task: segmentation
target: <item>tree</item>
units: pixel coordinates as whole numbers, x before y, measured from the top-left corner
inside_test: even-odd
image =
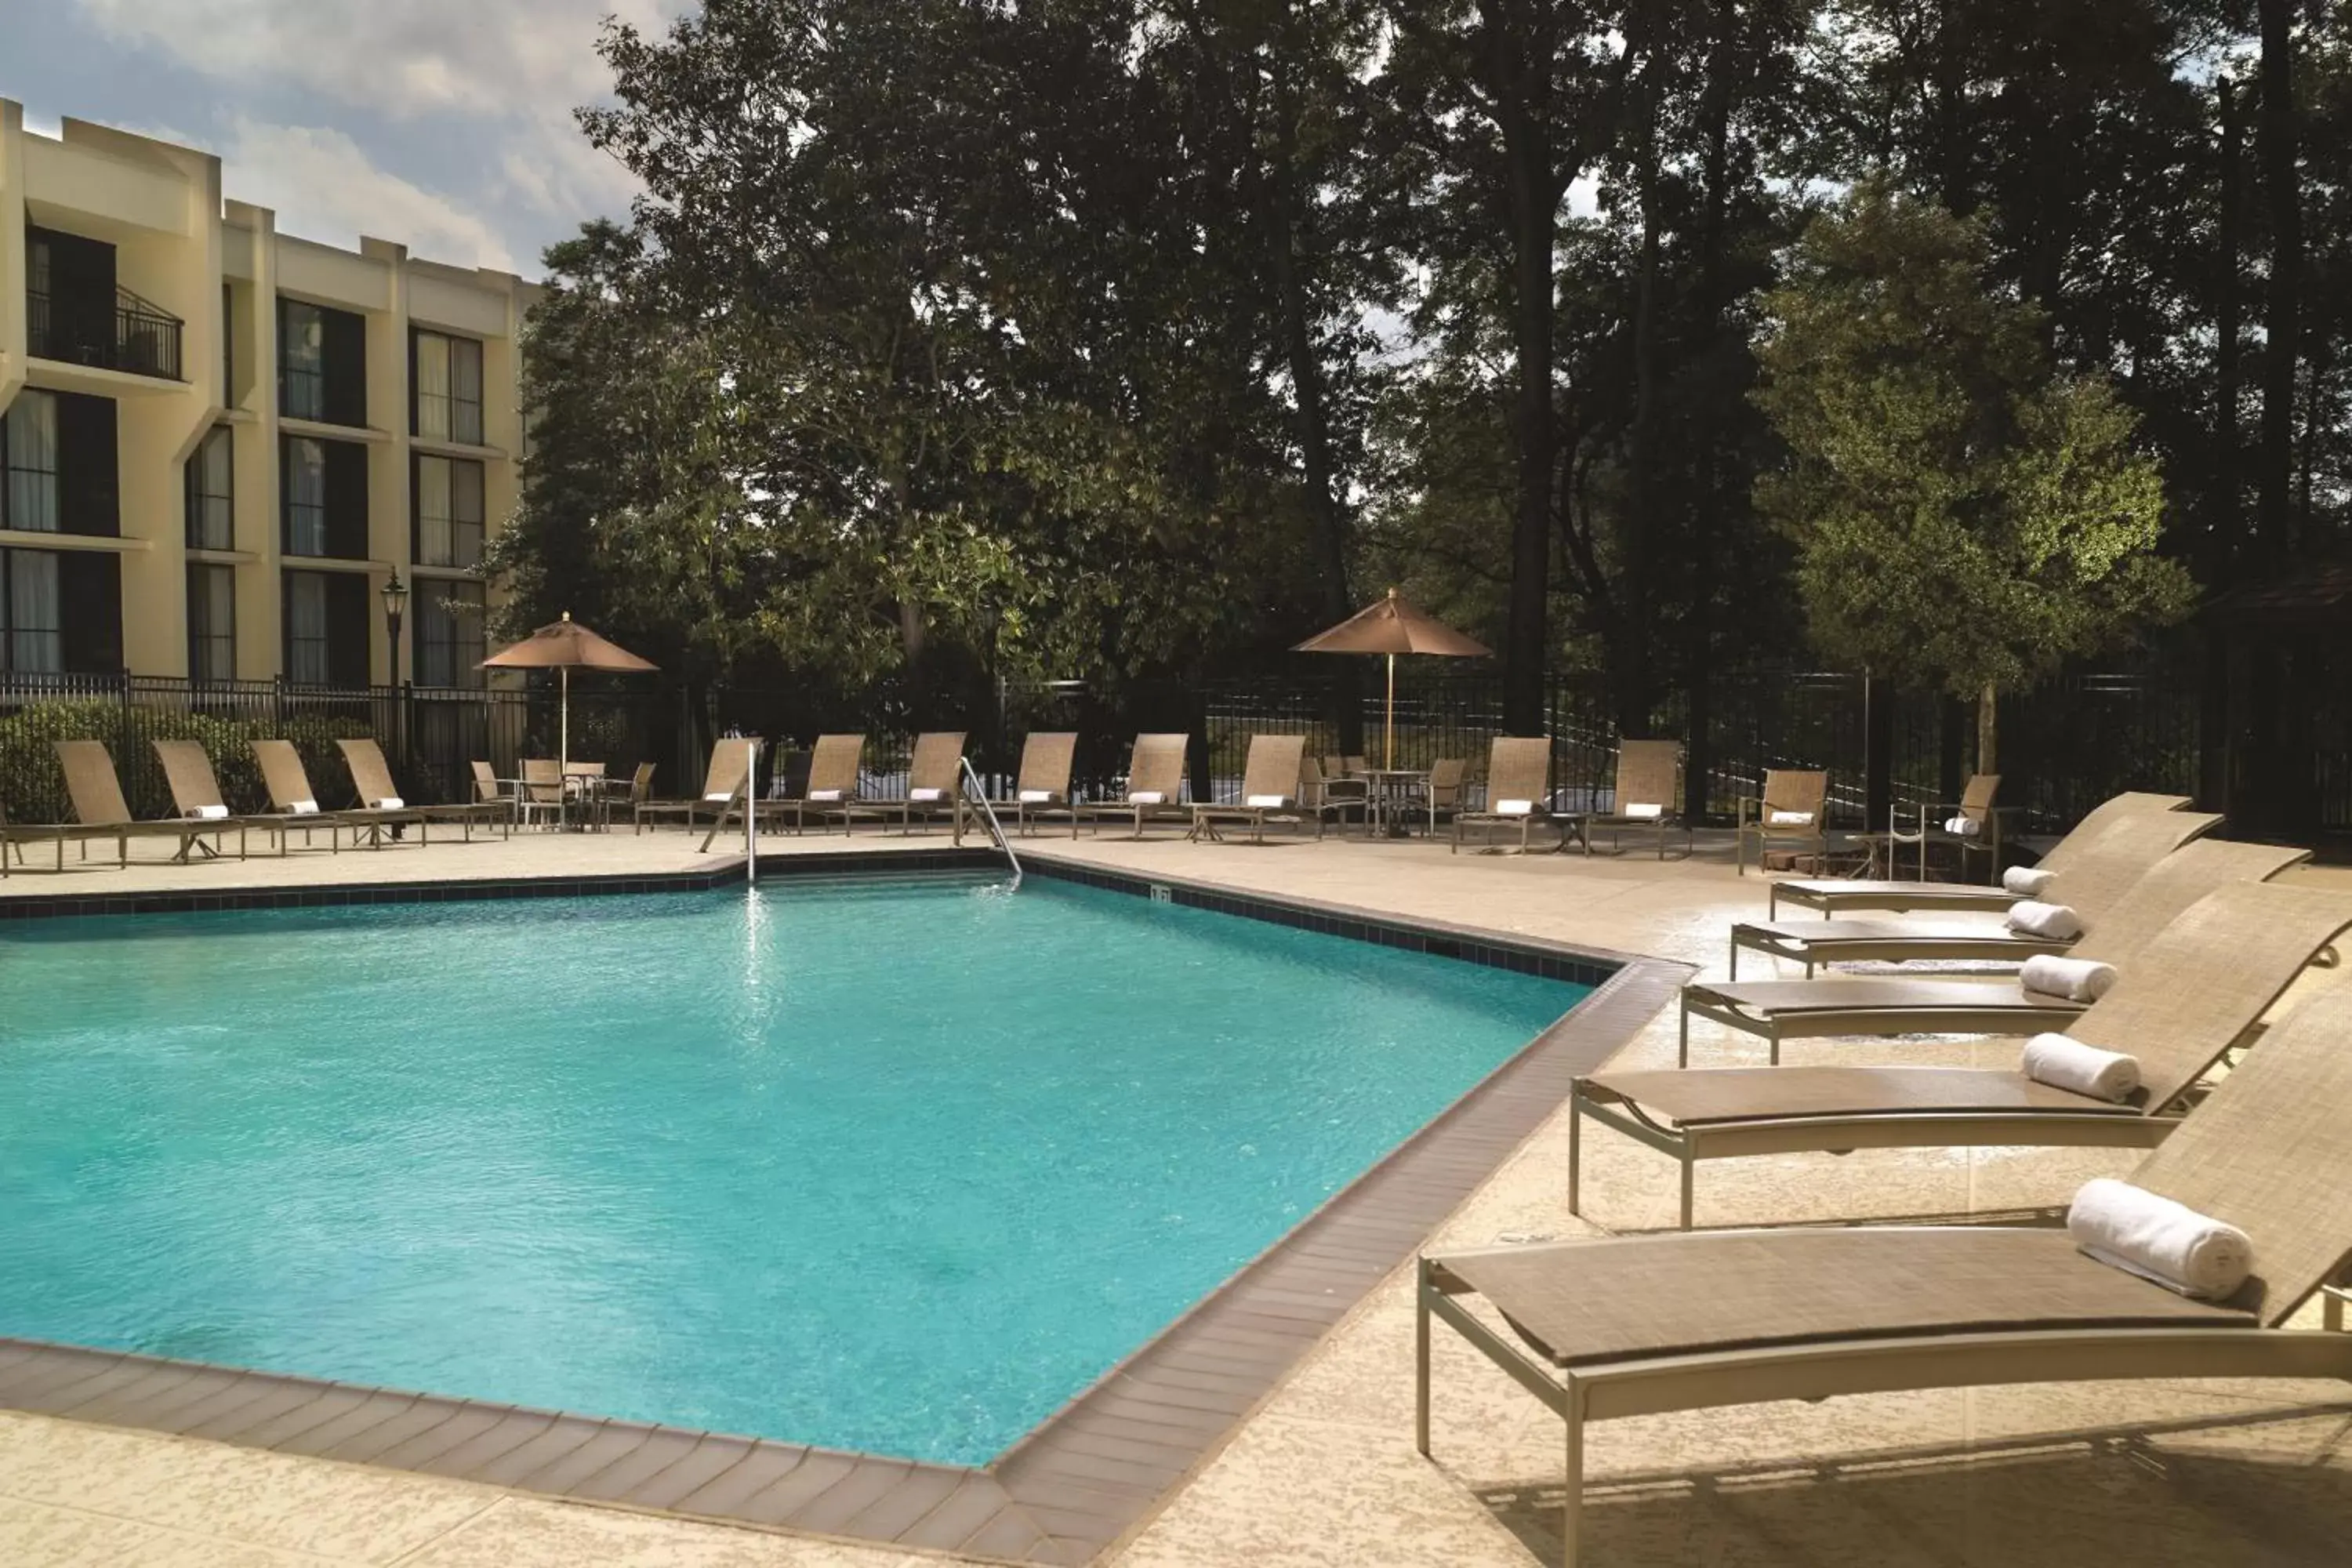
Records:
[[[2156,554],[2164,519],[2158,466],[2131,446],[2134,420],[2101,377],[2057,375],[2043,347],[2041,312],[1988,289],[1984,227],[1873,177],[1805,230],[1786,280],[1769,295],[1758,401],[1790,448],[1787,467],[1759,477],[1757,504],[1798,545],[1797,585],[1816,645],[1895,683],[1979,700],[1979,771],[1994,770],[1996,694],[2053,673],[2064,658],[2108,649],[2188,611],[2194,587],[2182,567]]]

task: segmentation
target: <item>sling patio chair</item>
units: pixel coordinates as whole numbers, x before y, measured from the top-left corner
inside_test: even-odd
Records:
[[[1768,1040],[1775,1067],[1782,1040],[1800,1037],[1881,1037],[1915,1033],[1996,1034],[2063,1029],[2089,1003],[2029,989],[2021,977],[1982,979],[1843,976],[1832,979],[1691,983],[1682,991],[1679,1066],[1688,1066],[1689,1024],[1696,1016]],[[2302,848],[2205,840],[2185,846],[2152,868],[2114,902],[2066,956],[2129,971],[2159,931],[2205,895],[2233,881],[2263,881],[2311,856]]]
[[[1263,843],[1265,827],[1269,820],[1303,827],[1307,817],[1300,805],[1307,737],[1297,734],[1256,734],[1251,738],[1239,799],[1233,802],[1194,805],[1191,837],[1194,840],[1221,840],[1220,824],[1246,827],[1255,842]],[[1321,817],[1317,814],[1318,837],[1321,837]]]
[[[2017,897],[1999,885],[1980,886],[1894,879],[1802,879],[1774,882],[1768,894],[1770,916],[1775,919],[1782,902],[1832,914],[1847,910],[1962,911],[2000,911]],[[2117,821],[2147,813],[2181,813],[2190,803],[2185,796],[2127,792],[2111,798],[2095,809],[2041,858],[2038,868],[2055,873]],[[2183,843],[2196,832],[2184,832]]]
[[[633,830],[641,833],[648,823],[666,817],[683,817],[686,829],[691,833],[700,815],[719,819],[742,789],[750,765],[751,740],[740,737],[724,737],[713,744],[701,795],[689,799],[647,800],[633,805]]]
[[[801,795],[761,800],[755,805],[763,821],[772,816],[781,823],[788,815],[794,832],[803,832],[807,818],[813,814],[822,825],[838,818],[846,834],[861,805],[858,793],[865,740],[864,734],[825,734],[818,737],[813,749],[806,784]]]
[[[2092,1257],[2063,1229],[1969,1226],[1752,1229],[1662,1234],[1422,1256],[1416,1287],[1416,1448],[1429,1455],[1433,1318],[1444,1321],[1566,1422],[1563,1563],[1577,1568],[1586,1543],[1582,1515],[1586,1424],[1622,1416],[1846,1394],[2041,1383],[2198,1377],[2352,1379],[2352,1335],[2341,1332],[2341,1298],[2327,1295],[2320,1329],[2288,1327],[2304,1304],[2341,1283],[2352,1244],[2352,989],[2337,988],[2294,1011],[2127,1178],[2132,1185],[2242,1232],[2252,1244],[2252,1275],[2226,1300],[2201,1300]],[[2110,1541],[2112,1561],[2153,1561],[2165,1553]]]
[[[1958,803],[1922,803],[1909,807],[1891,806],[1886,840],[1888,871],[1891,876],[1902,850],[1916,849],[1918,880],[1927,881],[1931,851],[1943,845],[1953,847],[1960,863],[1960,883],[1969,883],[1972,859],[1983,856],[1990,871],[1985,881],[1997,881],[2003,857],[2003,816],[2014,815],[2015,809],[1996,805],[2001,774],[1978,773],[1970,776]],[[1910,828],[1900,826],[1906,809],[1914,819]]]
[[[1517,827],[1519,853],[1528,853],[1532,830],[1538,825],[1557,827],[1561,837],[1552,853],[1565,848],[1573,830],[1570,820],[1554,816],[1549,802],[1552,742],[1547,737],[1496,737],[1491,744],[1486,791],[1486,803],[1483,810],[1455,812],[1451,852],[1459,853],[1465,826],[1476,826],[1486,833],[1489,841],[1484,847],[1491,852],[1491,833],[1496,826]]]
[[[512,815],[503,801],[470,801],[408,807],[397,794],[388,763],[374,738],[344,738],[338,741],[361,807],[373,810],[415,810],[429,820],[460,823],[464,840],[469,842],[472,826],[477,823],[500,826],[508,837],[511,835]]]
[[[1424,786],[1424,802],[1428,812],[1430,837],[1435,837],[1441,820],[1449,823],[1462,808],[1465,790],[1468,763],[1466,758],[1450,757],[1433,761]]]
[[[1077,733],[1065,731],[1032,732],[1025,737],[1011,804],[1015,830],[1028,837],[1034,820],[1070,814]]]
[[[1625,740],[1621,742],[1610,811],[1585,815],[1577,819],[1576,835],[1588,856],[1594,852],[1591,836],[1594,828],[1609,828],[1612,834],[1612,852],[1619,852],[1622,834],[1628,827],[1654,833],[1657,858],[1664,860],[1669,830],[1680,830],[1685,838],[1685,858],[1692,852],[1693,832],[1680,807],[1681,742],[1671,740]]]
[[[509,824],[516,818],[516,796],[510,783],[499,777],[491,762],[477,759],[470,762],[474,803],[478,805],[495,804]]]
[[[2153,939],[2111,990],[2065,1026],[2066,1036],[2087,1046],[2136,1058],[2140,1088],[2118,1102],[2040,1081],[2020,1068],[1853,1066],[1622,1069],[1607,1066],[1572,1084],[1568,1207],[1580,1215],[1581,1122],[1586,1117],[1680,1160],[1682,1228],[1692,1226],[1695,1163],[1702,1161],[1804,1151],[1841,1152],[1858,1148],[2080,1146],[2153,1147],[2179,1125],[2194,1089],[2227,1052],[2247,1041],[2292,984],[2352,926],[2352,893],[2246,880],[2220,888],[2180,913]]]
[[[1140,839],[1147,821],[1191,821],[1189,809],[1182,804],[1189,737],[1182,733],[1143,733],[1137,736],[1130,755],[1126,788],[1119,800],[1074,803],[1071,836],[1076,838],[1080,820],[1090,822],[1098,833],[1104,819],[1125,819],[1132,825],[1132,837]]]
[[[1736,981],[1742,949],[1804,963],[1808,979],[1819,964],[1840,962],[2021,961],[2039,952],[2066,952],[2074,942],[2025,935],[1995,922],[1833,919],[1734,923],[1730,935],[1729,977]],[[2116,819],[2053,876],[2041,901],[2070,907],[2095,931],[2105,912],[2151,870],[2182,849],[2184,836],[2199,836],[2221,823],[2220,816],[2165,812]]]
[[[1760,797],[1739,799],[1735,842],[1737,874],[1745,875],[1748,842],[1754,840],[1759,871],[1773,843],[1794,846],[1793,853],[1803,853],[1809,848],[1818,862],[1828,855],[1826,819],[1828,776],[1825,771],[1777,769],[1766,771]]]
[[[244,858],[248,841],[246,835],[256,827],[277,837],[281,856],[288,852],[288,827],[302,826],[299,820],[287,816],[236,813],[226,805],[207,752],[201,742],[191,740],[156,740],[152,743],[179,816],[237,829],[240,833],[240,858]]]
[[[82,740],[53,742],[64,774],[75,822],[63,824],[9,823],[5,829],[5,839],[19,847],[27,843],[52,842],[56,845],[56,870],[64,871],[64,844],[75,841],[86,860],[89,842],[113,840],[117,847],[119,868],[128,868],[128,840],[134,837],[174,837],[180,841],[173,861],[184,864],[205,834],[216,831],[212,825],[173,820],[145,821],[134,819],[121,791],[110,754],[101,742]],[[0,869],[5,869],[6,844],[0,844]]]
[[[1370,832],[1371,810],[1370,783],[1363,774],[1367,759],[1329,752],[1319,759],[1320,803],[1345,827],[1348,813],[1353,811]]]
[[[426,843],[429,832],[423,813],[413,808],[325,810],[320,807],[300,756],[291,742],[281,738],[250,742],[275,813],[304,819],[299,825],[307,833],[313,820],[330,829],[331,846],[337,827],[351,829],[355,848],[364,834],[370,847],[383,848],[388,836],[385,829],[416,826],[420,846]]]
[[[907,787],[902,796],[863,803],[856,810],[886,821],[895,816],[902,833],[911,835],[914,822],[949,821],[954,843],[961,843],[964,809],[961,778],[966,732],[924,732],[917,737],[910,757]]]

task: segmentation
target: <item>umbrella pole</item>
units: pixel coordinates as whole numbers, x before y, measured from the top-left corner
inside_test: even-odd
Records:
[[[1384,732],[1384,770],[1392,770],[1394,766],[1393,747],[1394,688],[1395,655],[1391,653],[1386,656],[1387,676],[1387,686]]]
[[[559,768],[559,808],[561,812],[568,787],[568,688],[569,666],[560,668],[561,700],[560,710]]]

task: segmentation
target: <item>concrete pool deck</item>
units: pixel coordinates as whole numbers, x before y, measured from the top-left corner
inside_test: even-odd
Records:
[[[2352,1399],[2323,1384],[2153,1383],[1873,1396],[1606,1423],[1592,1433],[1587,1518],[1596,1563],[2073,1563],[2095,1558],[2218,1563],[2336,1561],[2352,1510]],[[471,1563],[901,1564],[943,1558],[594,1507],[411,1474],[17,1414],[0,1414],[0,1562],[37,1568],[67,1563]],[[1528,1563],[1554,1552],[1559,1433],[1553,1417],[1486,1363],[1441,1335],[1433,1466],[1412,1451],[1411,1282],[1401,1270],[1374,1289],[1105,1561],[1143,1568],[1232,1563]],[[1763,882],[1737,879],[1711,846],[1692,860],[1473,857],[1419,843],[1192,844],[1043,836],[1017,846],[1034,856],[1559,942],[1653,954],[1722,973],[1725,923],[1764,908]],[[1701,1224],[1869,1215],[2002,1214],[2057,1205],[2087,1175],[2128,1169],[2128,1151],[1876,1151],[1724,1163],[1701,1187]],[[683,834],[559,836],[214,865],[20,874],[0,882],[0,900],[114,892],[187,893],[367,880],[637,878],[712,868]],[[1441,1247],[1594,1233],[1563,1210],[1565,1113],[1554,1112],[1435,1229]],[[1613,1230],[1671,1223],[1674,1163],[1605,1133],[1587,1141],[1588,1209]],[[866,834],[763,841],[763,855],[943,847],[944,835],[906,841]],[[1986,1062],[2011,1050],[1958,1040],[1905,1047],[1921,1061]],[[1673,1018],[1660,1014],[1629,1048],[1648,1064],[1672,1060]],[[1745,1057],[1748,1043],[1706,1037],[1706,1060]],[[2352,887],[2352,872],[2297,869],[2287,876]],[[1832,1059],[1835,1042],[1809,1042],[1796,1059]],[[2339,984],[2341,970],[2311,973],[2303,987]]]

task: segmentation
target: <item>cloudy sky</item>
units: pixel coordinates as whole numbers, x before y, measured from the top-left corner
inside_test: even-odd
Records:
[[[1,0],[7,45],[0,53],[0,95],[24,102],[29,127],[50,133],[68,115],[199,146],[222,156],[228,195],[276,209],[281,230],[348,246],[362,231],[405,243],[420,258],[537,273],[540,251],[593,215],[623,213],[633,187],[628,176],[580,137],[571,111],[610,89],[593,42],[606,15],[653,26],[689,0]]]

